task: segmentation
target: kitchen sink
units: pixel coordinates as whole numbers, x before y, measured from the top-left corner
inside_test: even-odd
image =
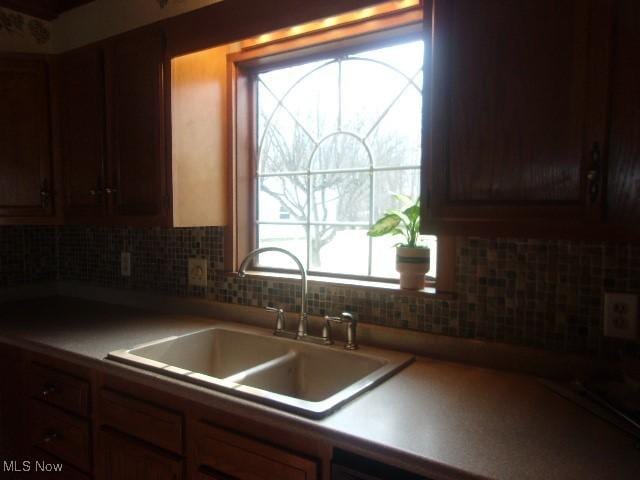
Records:
[[[327,415],[356,396],[376,386],[413,361],[412,356],[395,352],[366,348],[356,351],[346,351],[336,345],[326,346],[272,336],[264,330],[224,325],[181,336],[171,337],[128,349],[110,352],[107,358],[175,377],[185,381],[202,385],[310,417],[319,418]]]

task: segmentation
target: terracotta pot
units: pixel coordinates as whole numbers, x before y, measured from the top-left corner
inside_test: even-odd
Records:
[[[430,248],[422,247],[413,248],[409,247],[397,247],[396,260],[396,269],[400,274],[400,287],[404,289],[417,290],[424,288],[425,282],[425,276],[430,267]]]

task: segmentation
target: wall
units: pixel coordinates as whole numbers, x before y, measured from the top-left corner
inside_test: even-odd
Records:
[[[54,51],[58,53],[111,37],[130,30],[222,1],[221,0],[96,0],[88,4],[64,13],[53,22]]]
[[[0,289],[56,281],[58,269],[57,262],[58,258],[57,251],[57,236],[56,227],[24,226],[1,226],[0,231]]]
[[[51,23],[4,8],[0,8],[0,52],[39,53],[50,53],[52,50],[51,28],[52,29]]]
[[[601,357],[613,357],[619,349],[640,354],[640,343],[619,342],[602,337],[602,304],[604,291],[640,293],[640,243],[600,243],[547,240],[461,238],[457,239],[457,296],[453,298],[312,283],[308,298],[311,314],[336,314],[346,309],[358,314],[360,321],[439,334],[535,347],[554,351],[584,353]],[[224,274],[224,230],[220,228],[181,228],[177,229],[67,226],[59,227],[0,227],[0,288],[62,280],[107,287],[187,297],[208,298],[216,301],[258,306],[283,305],[287,311],[296,311],[300,294],[297,282],[249,279],[239,280]],[[187,286],[187,260],[192,256],[208,258],[209,287],[205,288]],[[132,277],[120,277],[120,254],[123,250],[132,253]]]
[[[321,315],[348,310],[358,314],[360,321],[451,336],[528,346],[554,351],[583,353],[600,357],[612,357],[620,348],[640,355],[640,343],[619,342],[602,337],[602,313],[603,291],[640,292],[640,244],[574,242],[551,240],[459,238],[457,242],[457,297],[451,298],[341,286],[311,285],[308,300],[311,313]],[[66,226],[62,227],[0,227],[0,286],[50,280],[57,275],[57,279],[100,286],[186,297],[209,298],[216,301],[258,306],[283,305],[287,311],[295,311],[300,298],[297,282],[249,279],[239,280],[223,273],[223,229],[214,227],[177,229]],[[208,257],[209,285],[207,289],[187,286],[187,261],[190,256]],[[120,254],[123,249],[132,253],[132,277],[122,278],[119,271]]]

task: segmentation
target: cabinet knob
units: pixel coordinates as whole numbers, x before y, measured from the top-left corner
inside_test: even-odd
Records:
[[[92,188],[89,192],[91,196],[99,196],[103,194],[103,191],[98,189],[99,190],[93,189]]]
[[[59,438],[60,438],[60,436],[57,432],[53,431],[48,433],[42,438],[43,443],[50,443],[54,441]]]
[[[111,194],[115,194],[117,193],[117,189],[115,188],[105,188],[105,190],[106,194],[111,195]]]
[[[46,397],[56,392],[56,387],[52,385],[46,385],[41,394],[42,397]]]

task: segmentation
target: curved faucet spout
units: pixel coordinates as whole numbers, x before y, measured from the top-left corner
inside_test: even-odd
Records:
[[[241,263],[237,274],[239,278],[244,278],[246,275],[246,270],[254,257],[262,253],[271,252],[278,252],[287,255],[296,263],[301,277],[301,310],[298,328],[297,336],[299,339],[308,335],[307,310],[306,305],[307,283],[307,276],[304,267],[298,258],[292,253],[285,249],[277,247],[262,247],[254,250],[247,255]]]

